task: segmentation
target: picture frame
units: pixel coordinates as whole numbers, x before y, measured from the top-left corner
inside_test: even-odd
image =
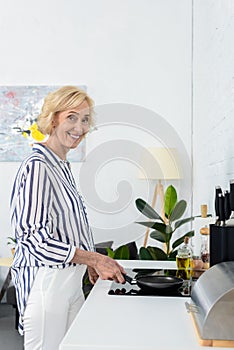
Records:
[[[56,90],[62,86],[54,85],[22,85],[20,86],[0,86],[0,162],[20,162],[24,160],[26,156],[30,154],[34,143],[43,141],[45,136],[38,131],[36,122],[45,98],[49,93]],[[83,140],[76,149],[71,150],[68,154],[68,160],[71,162],[83,162],[85,159],[85,140]],[[86,91],[86,86],[77,86],[82,89]]]

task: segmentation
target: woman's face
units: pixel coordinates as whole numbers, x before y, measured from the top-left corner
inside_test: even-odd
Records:
[[[68,153],[69,149],[76,148],[80,142],[81,142],[85,135],[89,130],[91,117],[88,103],[84,100],[78,107],[74,108],[58,113],[55,118],[53,122],[53,126],[55,126],[51,135],[58,146],[64,149]]]

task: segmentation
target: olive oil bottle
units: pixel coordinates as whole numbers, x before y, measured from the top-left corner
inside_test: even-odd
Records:
[[[189,237],[186,236],[184,239],[184,243],[179,247],[178,252],[176,258],[177,267],[177,271],[176,276],[184,279],[185,280],[190,280],[191,275],[190,270],[191,265],[191,261],[193,254],[192,248],[189,245]]]

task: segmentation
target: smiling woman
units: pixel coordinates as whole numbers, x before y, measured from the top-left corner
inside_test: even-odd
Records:
[[[73,86],[65,86],[53,92],[49,93],[44,100],[44,105],[43,105],[41,114],[38,117],[38,127],[40,131],[44,134],[50,135],[52,127],[52,121],[55,115],[59,112],[71,110],[79,106],[85,101],[88,103],[90,117],[89,122],[90,127],[94,124],[93,117],[93,109],[94,103],[92,99],[88,96],[86,92]]]
[[[57,350],[62,339],[84,301],[84,297],[82,289],[82,279],[87,265],[90,281],[94,284],[98,277],[105,279],[112,279],[118,282],[124,282],[123,274],[124,270],[115,260],[95,252],[93,237],[83,200],[77,189],[69,163],[66,159],[68,151],[78,146],[89,130],[93,122],[92,114],[93,102],[85,92],[75,87],[66,86],[48,95],[44,103],[38,122],[39,131],[47,135],[47,141],[34,144],[32,154],[25,159],[16,176],[11,198],[11,221],[16,240],[16,247],[12,269],[12,276],[16,289],[18,307],[20,315],[19,324],[19,332],[24,335],[25,350],[44,349]]]
[[[87,101],[85,100],[77,107],[70,110],[62,111],[55,114],[52,120],[52,128],[50,132],[50,136],[45,144],[48,147],[56,153],[61,159],[66,160],[67,152],[71,149],[76,148],[83,139],[89,130],[90,126],[91,114],[89,110],[89,106]]]

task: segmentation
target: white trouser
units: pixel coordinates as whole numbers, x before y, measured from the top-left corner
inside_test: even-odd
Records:
[[[86,268],[83,264],[60,269],[54,269],[46,267],[41,267],[37,273],[28,299],[24,315],[24,331],[25,329],[24,342],[25,350],[58,350],[59,345],[68,329],[82,305],[84,301],[82,289],[82,278]]]

